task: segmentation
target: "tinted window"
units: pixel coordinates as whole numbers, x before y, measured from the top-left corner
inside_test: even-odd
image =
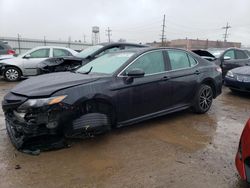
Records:
[[[57,57],[70,56],[72,55],[70,52],[64,49],[53,49],[53,57]]]
[[[3,50],[4,48],[4,47],[0,45],[0,50]]]
[[[165,63],[163,57],[162,51],[154,51],[156,52],[151,52],[144,55],[139,58],[132,64],[126,69],[126,74],[129,70],[136,69],[142,69],[145,73],[145,75],[157,73],[166,71],[165,70]]]
[[[197,63],[197,62],[194,58],[189,55],[188,56],[190,64],[191,67],[195,66]]]
[[[40,49],[35,51],[31,53],[30,54],[30,58],[45,58],[49,57],[49,53],[50,49]]]
[[[234,50],[231,50],[227,51],[224,55],[224,59],[226,57],[230,57],[230,59],[235,59],[235,55]]]
[[[189,58],[188,60],[188,55],[184,52],[176,50],[169,50],[168,53],[172,70],[182,69],[184,68],[188,68],[190,67]]]
[[[118,47],[114,47],[109,49],[108,49],[104,51],[104,53],[115,52],[115,51],[119,51],[121,49]]]
[[[127,45],[123,47],[125,48],[123,49],[130,49],[137,48],[141,48],[138,46]]]
[[[236,51],[236,58],[239,59],[247,59],[248,57],[243,51],[237,50]]]

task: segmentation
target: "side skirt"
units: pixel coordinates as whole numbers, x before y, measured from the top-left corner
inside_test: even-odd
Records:
[[[145,115],[131,119],[121,122],[118,122],[117,125],[118,129],[120,127],[126,126],[137,123],[150,119],[154,118],[168,114],[175,112],[184,110],[190,108],[190,105],[186,105],[182,106],[176,107],[173,108],[160,111]]]

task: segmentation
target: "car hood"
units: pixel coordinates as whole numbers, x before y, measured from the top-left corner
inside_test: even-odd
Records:
[[[245,75],[249,75],[250,77],[250,66],[242,66],[244,67],[239,67],[231,70],[233,73],[238,74]]]
[[[31,97],[46,97],[51,95],[56,91],[75,86],[88,83],[93,82],[103,77],[106,77],[107,75],[91,73],[92,74],[84,74],[69,72],[61,72],[57,73],[45,74],[43,75],[34,77],[26,80],[22,82],[15,87],[11,90],[12,93],[24,96]]]
[[[22,62],[24,60],[22,58],[18,57],[14,57],[10,58],[2,59],[0,57],[0,63],[7,64],[12,64],[10,65],[17,64],[18,64]]]

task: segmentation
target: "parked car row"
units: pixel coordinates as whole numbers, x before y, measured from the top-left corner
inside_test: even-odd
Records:
[[[39,74],[41,74],[55,72],[67,71],[74,70],[83,65],[107,53],[128,49],[135,48],[149,47],[147,46],[138,44],[126,43],[100,43],[102,44],[95,45],[88,48],[72,56],[68,56],[58,57],[49,58],[39,64],[38,68],[39,70]]]
[[[239,67],[244,66],[249,66],[250,64],[250,52],[247,50],[240,49],[236,48],[228,48],[230,49],[216,51],[198,50],[193,50],[193,52],[210,61],[218,65],[222,68],[222,74],[223,78],[224,78],[229,70]]]
[[[35,48],[30,50],[23,54],[22,54],[15,58],[7,59],[0,61],[0,76],[2,74],[7,81],[16,81],[23,77],[33,76],[46,73],[66,71],[71,71],[106,53],[126,49],[142,47],[147,47],[144,45],[125,43],[111,43],[113,44],[105,43],[94,46],[90,47],[78,53],[75,51],[68,48],[51,46],[44,46]]]

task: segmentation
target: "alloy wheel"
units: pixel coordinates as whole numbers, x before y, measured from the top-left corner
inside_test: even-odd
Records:
[[[213,95],[211,88],[203,88],[200,94],[199,104],[201,109],[205,111],[207,111],[210,107],[212,103]]]

